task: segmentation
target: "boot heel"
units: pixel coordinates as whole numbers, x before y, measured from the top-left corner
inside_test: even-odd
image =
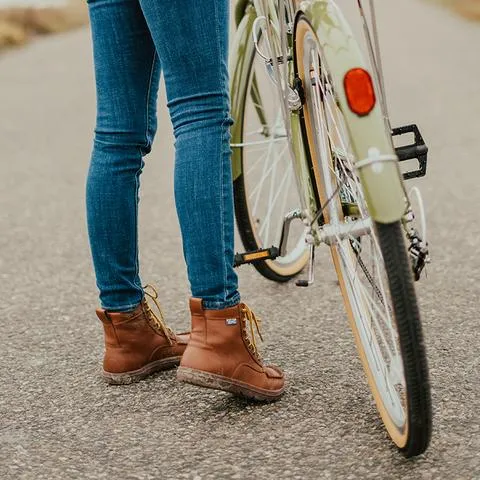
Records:
[[[103,370],[103,377],[106,382],[112,385],[125,385],[135,383],[143,379],[152,374],[157,372],[171,369],[179,365],[182,356],[176,356],[162,359],[152,362],[137,370],[119,373],[113,373]]]

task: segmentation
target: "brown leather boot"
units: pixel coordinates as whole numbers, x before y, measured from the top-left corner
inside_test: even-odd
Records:
[[[260,336],[258,321],[248,306],[242,303],[233,307],[222,310],[203,310],[201,299],[192,298],[189,303],[192,316],[192,328],[191,337],[177,372],[178,380],[196,385],[230,392],[237,395],[261,401],[270,401],[278,399],[283,393],[285,384],[283,372],[277,367],[264,365],[257,351],[254,332],[254,326]]]
[[[106,349],[103,364],[103,377],[110,384],[128,384],[138,381],[155,372],[172,368],[178,365],[188,342],[189,334],[182,334],[176,335],[165,323],[160,309],[160,319],[155,315],[144,298],[141,303],[134,311],[126,313],[109,312],[100,308],[96,312],[104,327]]]

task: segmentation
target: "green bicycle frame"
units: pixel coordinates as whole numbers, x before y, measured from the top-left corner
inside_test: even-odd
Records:
[[[386,130],[379,101],[368,115],[358,116],[350,110],[343,85],[344,76],[351,68],[362,68],[370,72],[370,68],[365,62],[359,47],[340,9],[333,0],[305,0],[299,3],[297,17],[303,14],[310,23],[317,36],[330,72],[334,73],[332,80],[349,133],[358,168],[358,172],[372,219],[381,223],[390,223],[400,220],[406,212],[406,198],[401,174],[390,134]],[[230,62],[231,82],[232,114],[234,118],[243,118],[245,98],[240,98],[239,92],[246,92],[248,72],[247,63],[252,57],[254,47],[252,39],[253,24],[257,15],[254,8],[249,0],[238,0],[235,11],[235,17],[238,27]],[[302,141],[297,141],[301,137],[300,120],[298,114],[291,114],[292,146],[294,151],[296,176],[301,188],[302,208],[307,208],[311,213],[316,207]],[[241,149],[234,149],[232,163],[234,180],[241,174]],[[243,126],[236,123],[232,128],[232,141],[240,140]]]
[[[255,54],[255,49],[252,39],[253,24],[257,17],[257,13],[250,0],[239,0],[236,7],[235,14],[237,29],[230,58],[231,104],[232,115],[234,120],[243,118],[246,99],[244,95],[253,94],[247,91],[250,62]],[[300,121],[298,112],[290,113],[291,143],[292,153],[294,160],[295,175],[299,188],[299,193],[302,210],[307,210],[312,218],[318,210],[315,194],[311,182],[311,178],[306,159]],[[242,172],[242,148],[232,148],[232,164],[233,180],[238,179]],[[231,130],[233,144],[241,142],[242,138],[243,126],[241,122],[235,122]],[[293,82],[294,72],[292,64],[289,74],[289,82]],[[263,121],[263,114],[260,108],[256,110],[261,122]],[[261,104],[260,99],[254,100],[256,104]],[[252,85],[257,83],[254,77]]]

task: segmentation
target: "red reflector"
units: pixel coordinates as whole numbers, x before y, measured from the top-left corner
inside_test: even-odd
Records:
[[[371,77],[367,71],[361,68],[354,68],[347,72],[344,78],[344,86],[348,103],[351,110],[359,116],[363,116],[369,114],[375,106],[376,100],[375,94]]]

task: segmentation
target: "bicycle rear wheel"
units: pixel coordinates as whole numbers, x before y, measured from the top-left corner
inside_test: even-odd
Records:
[[[242,89],[232,91],[232,104],[237,111],[232,112],[236,122],[242,128],[234,128],[232,138],[233,159],[239,166],[239,170],[234,177],[235,214],[239,233],[244,247],[248,251],[279,245],[284,216],[301,205],[296,185],[291,155],[276,87],[267,74],[264,61],[257,54],[249,37],[246,49],[247,59],[242,63],[247,72],[240,72],[248,77]],[[308,257],[304,225],[299,221],[292,223],[287,248],[287,254],[274,260],[258,261],[253,265],[265,277],[276,282],[286,282],[299,273],[307,263]],[[260,48],[264,48],[264,38],[260,38]]]
[[[297,71],[305,89],[304,122],[314,166],[314,173],[325,223],[338,231],[350,222],[361,220],[371,225],[368,234],[359,237],[338,235],[331,244],[331,252],[347,312],[361,361],[382,420],[392,440],[408,457],[423,453],[429,444],[431,432],[431,413],[428,371],[419,313],[413,281],[412,268],[405,244],[402,222],[382,224],[371,221],[363,188],[356,172],[354,151],[347,118],[342,112],[336,89],[342,88],[344,78],[336,78],[337,72],[329,70],[322,46],[307,18],[302,16],[297,21],[295,33],[295,55]]]

